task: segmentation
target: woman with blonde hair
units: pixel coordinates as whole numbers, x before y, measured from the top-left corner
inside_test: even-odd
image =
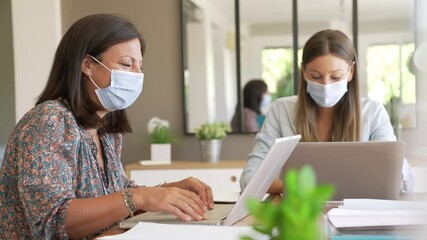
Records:
[[[376,141],[396,141],[387,111],[381,103],[360,97],[359,88],[358,67],[355,49],[350,40],[344,33],[336,30],[323,30],[313,35],[306,43],[303,50],[301,69],[301,78],[298,96],[293,96],[281,98],[273,102],[267,115],[262,128],[256,138],[256,142],[253,150],[249,157],[247,166],[244,170],[240,181],[242,189],[244,189],[276,138],[300,134],[304,142]],[[413,192],[414,182],[410,167],[405,158],[402,171],[402,191]],[[269,189],[270,194],[282,192],[283,184],[278,178]]]

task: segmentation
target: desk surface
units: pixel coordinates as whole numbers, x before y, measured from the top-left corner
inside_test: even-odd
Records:
[[[411,201],[416,200],[418,201],[423,200],[427,200],[427,194],[420,194],[416,193],[414,194],[402,196],[402,200],[407,200]],[[255,224],[253,217],[250,215],[247,216],[234,224],[232,225],[239,226],[251,226]],[[125,232],[126,230],[121,229],[117,226],[116,226],[99,236],[100,238],[101,236],[116,235]],[[327,204],[326,204],[324,209],[324,213],[325,213],[331,209],[337,207],[343,203],[339,201],[332,201]],[[281,201],[281,196],[279,195],[275,195],[272,199],[273,202],[277,202]]]
[[[255,224],[254,220],[251,215],[249,215],[232,225],[237,226],[251,226]],[[115,226],[103,234],[98,237],[121,234],[127,230],[121,229],[117,226]],[[279,202],[281,199],[280,195],[275,195],[272,199],[273,202]]]

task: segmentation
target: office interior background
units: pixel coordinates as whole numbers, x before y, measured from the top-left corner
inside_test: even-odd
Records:
[[[191,125],[191,111],[196,112],[198,106],[184,107],[184,96],[193,94],[184,90],[183,66],[190,67],[182,55],[181,0],[129,0],[125,1],[107,0],[100,1],[94,0],[0,0],[0,151],[3,151],[13,127],[28,110],[33,107],[47,80],[56,47],[65,31],[79,18],[94,13],[114,13],[127,15],[145,37],[147,45],[143,66],[145,75],[144,88],[140,98],[127,110],[134,132],[124,136],[123,162],[128,163],[151,158],[146,127],[152,116],[169,120],[174,135],[179,139],[179,143],[172,146],[172,160],[200,160],[198,141],[194,135],[188,133],[202,120],[227,120],[237,104],[238,85],[226,81],[236,81],[235,40],[236,29],[235,22],[234,0],[195,0],[191,2],[199,8],[194,18],[198,21],[202,20],[205,26],[214,26],[215,31],[222,34],[224,43],[222,50],[229,64],[221,87],[230,86],[217,92],[229,95],[216,98],[215,103],[224,104],[220,113],[215,109],[209,110],[209,98],[202,109],[207,109],[206,118]],[[392,95],[400,97],[402,104],[401,111],[405,114],[400,139],[407,143],[406,155],[410,163],[427,162],[427,72],[424,59],[427,53],[414,63],[408,60],[415,50],[427,41],[427,2],[422,0],[405,1],[397,0],[358,0],[358,48],[362,94],[386,102]],[[293,47],[292,22],[292,0],[240,0],[240,87],[250,78],[261,77],[266,79],[271,90],[278,94],[283,78],[289,78],[289,70],[284,69],[274,78],[275,73],[267,68],[285,62],[288,69],[293,64],[292,59],[288,59]],[[352,0],[333,0],[325,2],[307,0],[298,2],[298,45],[300,49],[312,33],[325,28],[337,28],[343,30],[352,38]],[[246,159],[254,144],[255,133],[232,133],[225,139],[222,151],[222,160]],[[282,22],[264,22],[263,17]],[[280,62],[263,64],[276,58]],[[205,95],[210,95],[209,88],[204,87]],[[396,60],[392,63],[386,62],[394,56]],[[272,5],[269,8],[258,4]],[[220,99],[231,99],[228,103]],[[187,41],[196,39],[183,38]]]

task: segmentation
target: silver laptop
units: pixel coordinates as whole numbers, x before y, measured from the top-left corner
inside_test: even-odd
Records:
[[[162,212],[149,212],[138,215],[120,222],[119,227],[127,229],[133,227],[140,221],[162,223],[197,224],[220,225],[230,226],[240,220],[249,214],[246,206],[248,198],[255,198],[261,200],[264,196],[271,185],[274,179],[278,174],[302,136],[298,135],[289,137],[281,138],[276,139],[266,156],[254,174],[247,186],[244,190],[235,204],[216,204],[214,209],[208,211],[206,220],[185,222],[171,214]]]
[[[308,164],[313,167],[317,175],[318,183],[330,183],[335,185],[336,192],[332,200],[340,200],[348,198],[398,199],[400,191],[403,161],[405,150],[405,142],[379,142],[373,141],[371,142],[303,142],[299,143],[283,167],[284,172],[291,168],[295,168],[299,169],[302,165]]]

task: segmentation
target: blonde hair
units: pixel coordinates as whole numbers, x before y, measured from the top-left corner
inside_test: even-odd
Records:
[[[323,30],[313,35],[306,43],[303,50],[302,61],[302,67],[304,67],[316,58],[325,55],[330,54],[345,60],[350,66],[353,65],[354,71],[352,79],[348,84],[348,90],[335,107],[332,132],[332,141],[359,141],[361,138],[361,113],[360,104],[359,83],[357,69],[357,61],[354,46],[345,34],[336,30]],[[297,133],[302,135],[301,141],[309,142],[320,141],[319,136],[316,119],[316,114],[318,106],[312,99],[306,90],[307,84],[303,78],[301,69],[300,82],[295,121]]]

